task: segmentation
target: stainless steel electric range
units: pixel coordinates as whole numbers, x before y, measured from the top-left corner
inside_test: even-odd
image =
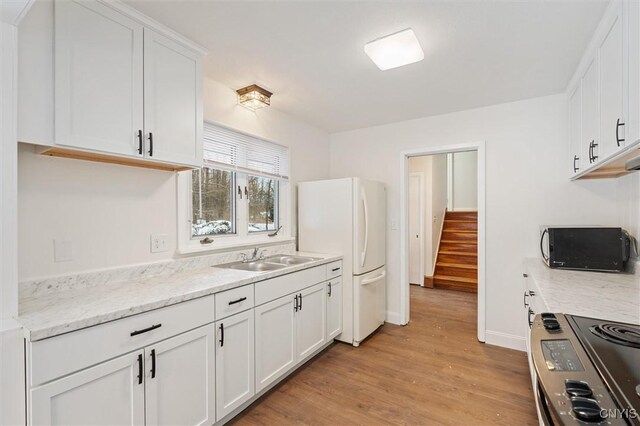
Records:
[[[616,322],[570,315],[544,313],[536,316],[531,328],[531,356],[537,378],[536,401],[541,422],[547,425],[578,425],[591,424],[614,425],[640,425],[640,326]]]

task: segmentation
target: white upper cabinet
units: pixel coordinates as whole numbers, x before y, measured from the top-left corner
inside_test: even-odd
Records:
[[[143,131],[143,26],[109,7],[97,2],[55,1],[55,139],[57,144],[130,156],[139,155],[136,149],[138,145],[138,130]]]
[[[144,29],[144,118],[146,138],[146,156],[157,160],[187,164],[201,164],[202,156],[202,146],[201,142],[202,132],[202,74],[199,55],[166,37],[150,29]]]
[[[626,70],[625,40],[623,36],[625,28],[622,12],[622,2],[617,2],[616,7],[616,12],[612,14],[608,22],[606,34],[599,47],[600,73],[600,131],[599,156],[603,159],[624,145],[624,127],[626,112],[625,104],[626,104],[625,84]]]
[[[583,153],[582,152],[582,96],[581,85],[578,85],[570,95],[569,100],[570,128],[570,139],[571,161],[571,173],[574,174],[579,172],[582,166]]]
[[[52,5],[47,2],[36,2],[20,27],[20,62],[18,137],[20,141],[46,146],[45,154],[174,170],[181,170],[201,166],[202,158],[202,48],[120,2],[97,0],[55,0]]]
[[[582,136],[583,140],[582,145],[584,163],[586,167],[598,161],[598,148],[600,141],[599,129],[600,125],[599,114],[599,63],[597,55],[589,64],[581,80],[582,94]]]

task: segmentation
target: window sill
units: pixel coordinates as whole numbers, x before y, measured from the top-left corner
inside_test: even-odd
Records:
[[[258,235],[244,237],[213,237],[213,242],[209,244],[200,244],[198,240],[193,240],[188,244],[184,246],[179,246],[176,251],[178,254],[185,255],[191,254],[212,252],[238,250],[246,248],[250,248],[284,244],[289,243],[295,243],[295,237],[283,236],[270,237],[266,234]]]

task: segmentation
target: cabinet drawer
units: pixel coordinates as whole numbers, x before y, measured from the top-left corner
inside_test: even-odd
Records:
[[[209,323],[214,322],[214,296],[211,295],[110,322],[30,343],[29,352],[30,385],[34,386],[112,358]]]
[[[255,305],[257,306],[279,298],[286,295],[296,292],[308,287],[326,280],[326,265],[320,266],[285,275],[271,279],[259,282],[255,284]]]
[[[218,320],[239,312],[241,312],[251,308],[254,306],[254,286],[252,284],[215,294],[215,319]]]
[[[326,265],[327,271],[327,279],[330,279],[342,275],[342,262],[343,261],[339,260]]]

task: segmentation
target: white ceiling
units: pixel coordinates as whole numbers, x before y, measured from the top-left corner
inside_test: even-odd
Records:
[[[564,90],[606,6],[605,1],[495,1],[355,2],[339,1],[247,2],[191,1],[167,0],[159,1],[127,0],[130,5],[208,48],[210,52],[205,61],[205,75],[235,89],[257,82],[274,93],[271,106],[332,132],[358,128],[557,93]],[[362,51],[366,42],[408,27],[413,28],[425,52],[425,59],[421,62],[389,71],[380,71]]]

